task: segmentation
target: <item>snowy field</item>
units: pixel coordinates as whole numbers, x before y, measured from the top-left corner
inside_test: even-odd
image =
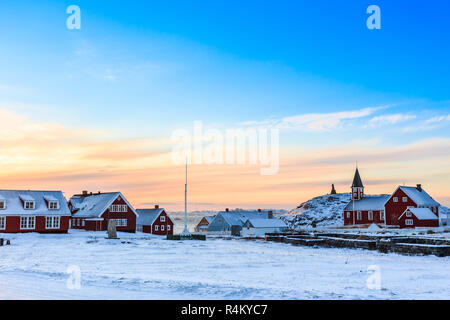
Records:
[[[70,234],[58,235],[24,234],[2,235],[12,240],[12,245],[0,247],[0,299],[448,299],[450,295],[450,257],[440,258],[433,256],[406,256],[359,250],[298,247],[274,242],[213,239],[205,241],[169,241],[140,233],[134,234],[119,233],[121,240],[106,240],[104,232],[71,231]],[[372,276],[367,272],[370,266],[380,269],[381,289],[368,289],[367,279]],[[79,289],[73,287],[73,277],[67,273],[68,268],[81,270],[81,285]]]

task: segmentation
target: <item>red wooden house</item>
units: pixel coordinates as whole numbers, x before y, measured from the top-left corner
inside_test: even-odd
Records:
[[[209,225],[211,222],[215,217],[216,216],[206,216],[202,218],[195,228],[195,232],[207,232],[208,230]]]
[[[29,232],[52,233],[66,233],[69,228],[70,212],[66,200],[61,191],[0,190],[0,233],[18,233]]]
[[[69,201],[69,207],[72,213],[71,224],[71,228],[78,229],[82,229],[92,231],[98,231],[107,230],[108,220],[116,220],[116,231],[131,232],[136,232],[136,220],[138,215],[132,206],[120,192],[100,193],[89,193],[84,190],[82,194],[74,195]]]
[[[399,225],[399,217],[409,208],[427,208],[431,210],[438,218],[439,216],[439,205],[426,191],[421,188],[423,187],[419,184],[415,187],[399,186],[391,196],[388,200],[385,205],[385,209],[387,214],[386,219],[387,217],[386,224],[389,225]],[[416,226],[420,226],[420,224]]]
[[[137,209],[137,211],[139,216],[137,220],[137,230],[145,233],[149,233],[159,235],[164,235],[173,234],[174,223],[170,217],[167,214],[163,208],[159,208],[156,204],[154,209]]]
[[[416,208],[413,207],[406,209],[404,213],[398,218],[398,224],[400,228],[404,228],[427,227],[439,227],[439,218],[428,208]]]

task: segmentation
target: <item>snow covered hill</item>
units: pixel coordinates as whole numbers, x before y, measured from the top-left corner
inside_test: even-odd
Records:
[[[351,195],[350,193],[343,193],[339,194],[318,196],[301,204],[296,208],[279,218],[283,219],[291,228],[304,227],[310,227],[315,224],[317,227],[330,226],[343,226],[343,221],[342,217],[344,206],[350,201]]]

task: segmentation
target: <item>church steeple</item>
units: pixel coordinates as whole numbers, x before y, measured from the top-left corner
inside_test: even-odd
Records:
[[[351,187],[352,191],[352,200],[360,200],[364,195],[364,188],[359,172],[358,168],[356,168],[356,169],[352,185]]]

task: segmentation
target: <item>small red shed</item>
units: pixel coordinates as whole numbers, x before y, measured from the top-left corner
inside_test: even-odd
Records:
[[[156,204],[154,209],[137,209],[138,216],[137,223],[137,230],[145,233],[149,233],[157,235],[164,235],[173,234],[174,223],[170,217],[167,214],[163,208],[159,208]]]

